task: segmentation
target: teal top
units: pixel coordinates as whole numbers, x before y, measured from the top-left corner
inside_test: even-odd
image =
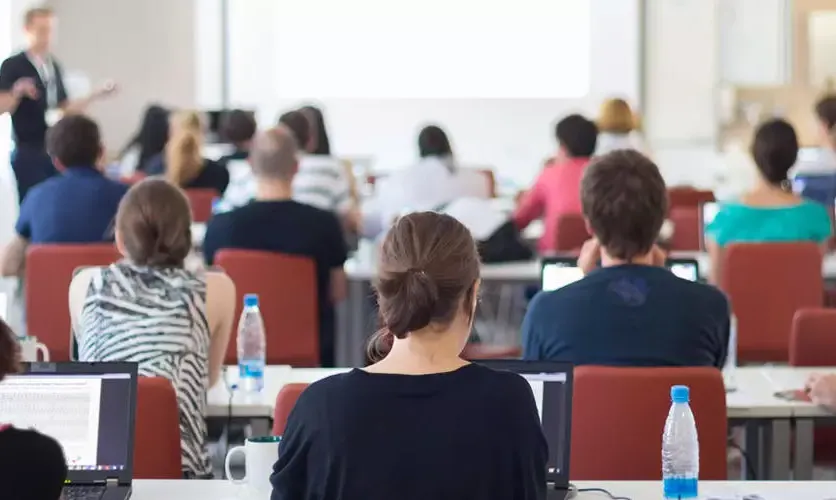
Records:
[[[769,207],[758,207],[735,203],[722,203],[715,217],[705,228],[707,238],[722,246],[734,243],[791,242],[808,241],[823,244],[832,234],[832,226],[830,217],[824,205],[805,200],[796,205]]]

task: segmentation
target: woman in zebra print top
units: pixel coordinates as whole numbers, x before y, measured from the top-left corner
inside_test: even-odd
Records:
[[[139,375],[164,377],[171,381],[178,398],[183,472],[185,477],[211,477],[212,469],[206,446],[206,391],[219,379],[233,321],[236,289],[229,277],[222,273],[206,272],[194,273],[184,269],[184,262],[191,249],[190,210],[186,197],[178,188],[162,180],[150,179],[135,185],[122,200],[116,218],[116,243],[125,260],[106,267],[85,269],[74,278],[70,290],[70,307],[79,350],[79,359],[83,361],[129,361],[139,363]]]

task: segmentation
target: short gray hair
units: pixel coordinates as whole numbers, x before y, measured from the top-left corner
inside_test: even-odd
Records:
[[[257,135],[253,142],[249,156],[253,171],[256,177],[274,179],[291,180],[297,165],[298,144],[293,134],[287,127],[282,125],[265,131]]]

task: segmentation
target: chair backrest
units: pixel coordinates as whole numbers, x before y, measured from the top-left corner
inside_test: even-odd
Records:
[[[669,210],[679,207],[694,207],[698,208],[702,204],[708,202],[714,202],[715,198],[712,191],[703,190],[699,190],[693,187],[686,186],[684,187],[676,187],[668,189]]]
[[[582,215],[578,213],[568,213],[559,216],[557,223],[555,247],[556,251],[560,252],[575,251],[580,249],[586,240],[590,238],[586,225]]]
[[[76,269],[83,267],[106,266],[119,260],[121,256],[114,245],[108,244],[72,245],[31,245],[27,251],[25,269],[25,304],[28,334],[36,337],[49,348],[50,361],[70,361],[70,341],[71,323],[68,304],[69,287]]]
[[[714,368],[638,368],[583,366],[574,369],[570,471],[574,480],[659,480],[661,468],[661,439],[670,406],[670,388],[674,385],[687,385],[690,389],[690,404],[695,417],[700,449],[700,480],[725,480],[727,475],[727,419],[725,390],[721,372]]]
[[[286,428],[287,420],[301,393],[307,388],[308,384],[302,383],[293,383],[284,385],[278,394],[275,405],[273,418],[274,418],[272,433],[275,436],[281,436]]]
[[[742,362],[787,362],[789,357],[790,334],[793,317],[798,309],[822,306],[823,298],[822,257],[820,248],[815,243],[764,243],[760,244],[731,244],[724,249],[720,280],[720,288],[726,292],[737,320],[738,360]]]
[[[673,234],[669,242],[669,248],[674,251],[699,251],[701,243],[699,206],[679,206],[670,210],[669,219],[673,225]]]
[[[462,359],[471,360],[502,359],[519,359],[522,354],[522,348],[518,345],[489,345],[483,344],[471,343],[466,345],[461,355]]]
[[[225,270],[235,284],[237,293],[236,318],[240,317],[244,295],[253,293],[258,295],[266,331],[266,364],[289,364],[295,366],[314,367],[320,365],[319,346],[319,327],[316,274],[314,262],[309,258],[268,252],[237,250],[222,250],[216,255],[215,264]],[[234,331],[227,349],[225,364],[237,364],[236,338]]]
[[[793,318],[789,352],[789,363],[794,366],[820,367],[836,365],[836,309],[824,309],[808,308],[797,311]]]
[[[184,190],[187,196],[191,207],[193,221],[199,223],[207,222],[212,217],[212,207],[214,200],[220,196],[216,190],[209,188],[191,188]]]
[[[137,399],[133,465],[135,479],[182,479],[181,452],[178,402],[172,385],[169,380],[161,377],[139,377],[137,387]]]

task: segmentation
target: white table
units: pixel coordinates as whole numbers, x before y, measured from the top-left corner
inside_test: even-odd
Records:
[[[700,482],[699,486],[702,499],[715,498],[722,500],[739,500],[743,495],[752,494],[760,495],[764,500],[822,500],[833,499],[836,494],[836,482],[707,482]],[[134,484],[132,500],[270,500],[266,498],[251,498],[246,494],[245,487],[233,485],[223,480],[202,481],[196,480],[136,480]],[[656,481],[617,482],[576,482],[577,488],[603,488],[618,496],[628,497],[634,500],[662,500],[661,482]],[[605,500],[609,497],[599,493],[582,493],[575,497],[579,500]]]

